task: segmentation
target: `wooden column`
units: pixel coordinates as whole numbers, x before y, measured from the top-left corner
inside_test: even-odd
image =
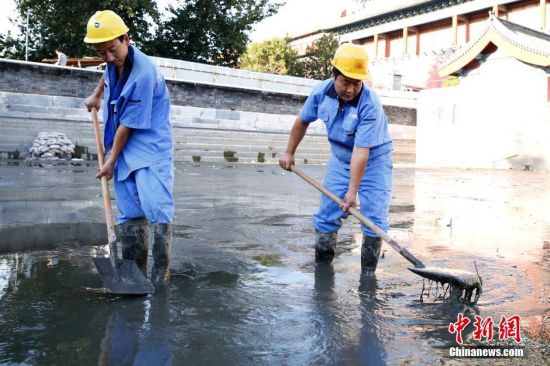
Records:
[[[544,32],[546,31],[546,0],[540,0],[539,11],[540,9],[540,21],[541,31]]]
[[[470,38],[470,21],[468,16],[466,15],[459,15],[457,16],[458,24],[464,24],[465,30],[465,37],[464,41],[465,43],[469,42]]]
[[[391,38],[388,36],[386,36],[384,37],[385,41],[385,53],[384,53],[386,58],[390,57],[391,53]]]
[[[457,15],[453,15],[452,20],[452,46],[456,46],[457,45],[458,25],[458,17]]]
[[[381,40],[385,41],[384,42],[384,56],[382,56],[388,58],[391,52],[390,47],[390,45],[391,39],[385,34],[377,34],[378,41]],[[380,53],[377,54],[380,55]]]
[[[403,29],[403,38],[402,36],[403,42],[403,55],[407,55],[408,49],[408,29],[409,28],[405,27]]]
[[[374,57],[377,58],[378,56],[378,48],[379,36],[380,35],[376,34],[374,36],[374,42],[373,40],[374,46]]]

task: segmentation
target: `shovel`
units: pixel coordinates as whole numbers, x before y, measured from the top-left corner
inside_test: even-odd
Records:
[[[102,176],[101,180],[103,200],[108,235],[109,257],[98,257],[92,258],[101,277],[104,286],[107,292],[116,294],[137,295],[154,294],[154,289],[151,283],[143,274],[134,260],[122,260],[118,258],[117,241],[115,231],[107,176]],[[104,162],[104,155],[100,137],[97,109],[92,107],[92,119],[95,136],[98,159],[100,170],[103,166]]]
[[[450,295],[471,303],[476,303],[482,291],[482,283],[481,279],[478,275],[471,272],[453,269],[434,267],[427,267],[409,251],[401,246],[356,209],[354,208],[349,208],[348,212],[357,218],[360,222],[366,226],[380,237],[407,260],[414,265],[414,268],[409,268],[410,271],[427,279],[441,285],[448,284],[451,289]],[[345,203],[337,196],[322,186],[316,181],[308,176],[294,165],[292,165],[291,170],[300,177],[341,206]],[[476,293],[472,302],[472,296],[475,289]]]

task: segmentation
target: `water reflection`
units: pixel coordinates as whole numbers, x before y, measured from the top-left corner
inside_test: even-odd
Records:
[[[116,310],[109,318],[104,335],[100,342],[100,353],[98,361],[99,366],[116,365],[172,365],[174,354],[169,343],[170,337],[170,308],[169,304],[170,296],[170,290],[166,288],[158,290],[155,296],[149,296],[146,300],[133,302],[123,309]]]
[[[314,281],[313,304],[315,308],[315,319],[317,330],[317,338],[316,353],[318,358],[316,362],[322,362],[325,364],[331,364],[335,362],[336,353],[338,350],[336,344],[341,332],[337,329],[338,317],[337,311],[340,311],[336,305],[337,299],[337,295],[334,290],[335,280],[335,273],[332,265],[324,263],[315,263],[314,276]]]
[[[380,295],[376,275],[361,276],[357,291],[358,298],[338,292],[335,288],[335,272],[332,265],[320,263],[315,265],[315,281],[313,297],[319,329],[318,346],[317,352],[323,355],[321,360],[314,360],[323,364],[340,364],[385,365],[387,357],[382,330],[385,321],[380,312],[383,305],[383,299]],[[338,272],[339,280],[346,280],[345,274]]]
[[[406,270],[407,263],[389,247],[375,276],[360,278],[360,243],[348,244],[358,225],[349,219],[343,226],[337,257],[331,266],[314,266],[312,258],[310,214],[318,207],[318,193],[276,167],[260,175],[252,166],[242,165],[235,169],[193,168],[201,176],[187,174],[183,163],[178,171],[176,235],[172,251],[170,293],[165,297],[121,299],[98,291],[102,284],[90,258],[106,254],[103,247],[87,247],[0,256],[0,364],[145,364],[154,358],[165,364],[314,365],[453,364],[444,358],[455,337],[447,329],[462,308],[418,303],[422,280]],[[472,270],[475,257],[484,281],[484,291],[479,304],[483,317],[517,314],[524,316],[547,314],[549,250],[539,254],[529,267],[478,251],[479,247],[465,245],[474,240],[488,248],[502,236],[521,251],[527,245],[541,247],[550,232],[548,222],[539,218],[550,206],[547,193],[528,196],[528,190],[546,192],[547,175],[518,183],[499,181],[496,191],[514,187],[512,191],[497,193],[489,211],[484,201],[461,195],[462,180],[475,181],[476,172],[418,174],[398,169],[390,220],[394,225],[390,234],[431,265]],[[0,225],[20,225],[10,238],[18,249],[35,241],[42,245],[49,241],[57,245],[70,233],[80,245],[90,244],[95,234],[100,244],[106,244],[98,186],[93,183],[94,168],[86,175],[51,169],[12,167],[15,173],[0,180]],[[535,220],[520,228],[527,216],[523,215],[514,226],[508,226],[519,202],[524,213],[532,206]],[[501,236],[492,237],[493,229],[483,224],[502,222]],[[316,179],[323,177],[321,167],[307,167]],[[456,214],[463,217],[448,227],[442,224]],[[0,246],[5,245],[7,231],[0,231]],[[21,224],[48,225],[31,230]],[[491,181],[484,178],[476,181],[477,187]],[[98,227],[78,225],[85,222],[97,223]],[[467,225],[477,225],[476,229],[468,232]],[[480,197],[492,193],[479,190]],[[494,208],[504,217],[500,222]],[[510,198],[513,205],[504,210]]]
[[[545,235],[550,227],[548,220],[548,208],[550,204],[550,193],[545,183],[547,174],[512,171],[443,171],[418,170],[415,179],[415,216],[414,235],[423,251],[422,255],[428,256],[435,251],[444,252],[459,251],[517,261],[524,261],[539,257]]]
[[[381,320],[381,315],[379,312],[383,305],[381,298],[378,293],[379,289],[376,274],[361,274],[358,290],[360,302],[361,326],[359,341],[358,359],[365,365],[386,365],[387,354],[384,345],[382,334],[383,324]]]

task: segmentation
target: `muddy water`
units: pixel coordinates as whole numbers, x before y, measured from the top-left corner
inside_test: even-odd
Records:
[[[103,293],[91,257],[104,254],[100,188],[93,179],[94,165],[52,165],[33,166],[0,163],[0,248],[5,254],[0,255],[0,364],[134,364],[343,365],[460,364],[466,360],[448,357],[449,347],[456,344],[447,327],[461,312],[496,319],[517,314],[529,322],[549,315],[550,255],[543,247],[550,238],[548,174],[529,172],[449,171],[395,170],[390,234],[428,264],[474,271],[474,260],[484,280],[484,292],[477,307],[466,308],[458,304],[428,304],[418,301],[423,281],[405,269],[408,264],[386,245],[376,276],[360,277],[360,237],[358,224],[349,218],[340,232],[336,258],[332,266],[316,265],[313,260],[313,232],[309,221],[318,204],[319,194],[294,176],[273,166],[190,164],[177,164],[176,177],[177,217],[169,288],[152,297],[121,298]],[[304,167],[313,178],[322,179],[324,167]],[[467,364],[499,364],[498,360],[476,359]],[[471,339],[471,328],[462,335]]]

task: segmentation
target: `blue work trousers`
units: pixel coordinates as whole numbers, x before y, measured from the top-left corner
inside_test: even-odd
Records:
[[[389,152],[368,160],[366,170],[358,190],[360,208],[360,212],[386,233],[388,229],[388,217],[391,197],[392,179],[392,153]],[[347,217],[338,204],[323,194],[321,198],[320,207],[313,217],[313,225],[316,230],[325,233],[331,233],[339,230],[342,224],[342,219]],[[350,165],[332,156],[327,165],[327,170],[324,182],[325,187],[343,200],[348,190],[350,178]],[[365,226],[361,225],[362,233],[372,237],[379,236]]]
[[[145,217],[149,223],[172,223],[174,213],[173,190],[173,168],[172,159],[168,158],[147,167],[135,170],[125,179],[121,181],[117,181],[117,171],[115,168],[114,186],[115,190],[117,207],[120,214],[116,219],[117,223],[121,224],[130,220]]]

